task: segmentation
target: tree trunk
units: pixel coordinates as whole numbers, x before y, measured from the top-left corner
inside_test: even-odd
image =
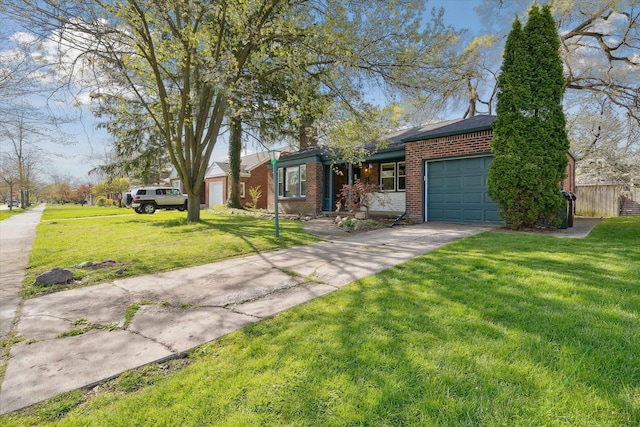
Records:
[[[193,194],[189,192],[187,193],[188,197],[187,218],[187,222],[191,223],[200,222],[200,194]]]
[[[229,180],[230,194],[227,203],[227,207],[242,209],[243,207],[240,198],[240,161],[242,145],[241,141],[242,131],[242,124],[239,118],[230,118],[230,125],[229,152]]]

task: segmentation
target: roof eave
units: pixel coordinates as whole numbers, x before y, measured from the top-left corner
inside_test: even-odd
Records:
[[[431,135],[423,136],[417,136],[401,140],[401,142],[406,143],[428,140],[445,137],[458,135],[462,135],[477,132],[484,131],[493,129],[491,125],[485,125],[474,128],[466,129],[462,131],[455,131],[440,133],[435,133]]]

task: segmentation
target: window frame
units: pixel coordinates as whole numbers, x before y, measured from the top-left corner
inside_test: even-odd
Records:
[[[295,166],[278,168],[278,198],[287,199],[299,199],[306,198],[306,164],[302,164]],[[289,175],[297,177],[297,182],[291,186],[297,187],[292,191],[289,187]]]
[[[398,192],[405,192],[406,190],[406,161],[396,162],[397,173],[396,174],[397,179],[396,188],[397,193]],[[400,188],[400,178],[404,178],[404,183],[403,188]],[[400,176],[400,165],[403,164],[404,173]]]
[[[381,192],[396,192],[396,175],[397,177],[396,168],[396,162],[389,162],[385,163],[380,163],[380,181],[379,183]],[[384,168],[389,166],[393,166],[392,173],[392,177],[384,177]],[[392,179],[392,188],[385,188],[385,180],[389,180]]]
[[[380,163],[379,168],[379,182],[380,192],[406,192],[406,161],[396,161],[392,162]],[[393,171],[392,169],[393,176],[389,177],[384,177],[383,170],[385,167],[389,167],[389,166],[393,165]],[[393,184],[393,188],[384,188],[384,180],[392,180]],[[404,173],[400,176],[401,165],[404,165]],[[404,179],[404,184],[401,189],[401,179]]]

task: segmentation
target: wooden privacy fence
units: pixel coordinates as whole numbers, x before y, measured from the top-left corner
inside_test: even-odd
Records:
[[[640,215],[640,189],[630,189],[627,187],[619,185],[578,185],[576,188],[576,215],[585,216],[607,217],[631,215]]]

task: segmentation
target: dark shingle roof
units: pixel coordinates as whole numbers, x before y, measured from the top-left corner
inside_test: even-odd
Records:
[[[400,150],[404,149],[404,143],[429,139],[446,136],[461,134],[490,129],[497,116],[480,115],[465,119],[455,119],[429,124],[419,126],[407,129],[400,130],[390,134],[385,137],[388,143],[380,150],[375,150],[378,142],[371,142],[365,145],[369,151],[385,151]],[[287,154],[281,157],[280,161],[288,161],[310,157],[317,156],[325,157],[331,154],[327,148],[320,146],[312,146],[300,151]]]
[[[492,129],[492,124],[498,117],[491,115],[479,115],[466,119],[462,120],[421,133],[408,137],[404,138],[402,142],[411,142],[431,139],[448,136],[457,135],[480,131]]]
[[[454,119],[436,123],[428,124],[406,129],[399,130],[385,136],[386,144],[383,144],[383,148],[377,150],[378,142],[370,142],[365,145],[368,151],[380,151],[404,149],[404,140],[413,136],[424,133],[428,131],[455,123],[463,119]],[[327,148],[320,146],[312,146],[300,151],[287,154],[282,156],[281,160],[293,160],[313,156],[328,156],[332,153]]]
[[[302,158],[316,156],[325,156],[329,154],[329,152],[326,148],[319,146],[312,146],[302,150],[290,153],[284,154],[280,157],[279,161],[287,161]]]

